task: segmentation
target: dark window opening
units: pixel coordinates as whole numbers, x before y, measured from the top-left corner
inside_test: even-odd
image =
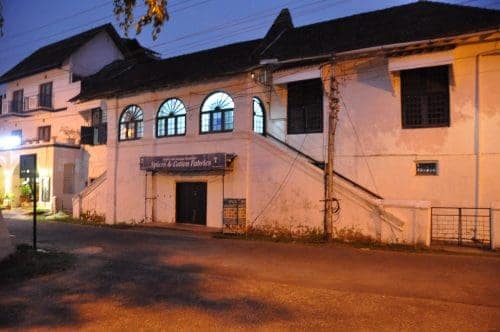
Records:
[[[101,108],[95,108],[91,110],[91,126],[97,126],[103,123],[103,113]]]
[[[107,140],[107,125],[104,114],[101,108],[95,108],[90,110],[91,115],[90,122],[91,126],[82,126],[80,134],[80,144],[95,145],[106,144]]]
[[[39,106],[42,107],[52,108],[52,82],[48,82],[48,83],[41,84],[39,87]]]
[[[51,126],[40,126],[42,127],[38,127],[38,140],[41,141],[50,141]]]
[[[22,90],[17,90],[13,92],[13,96],[12,105],[11,111],[19,113],[19,112],[23,112],[24,108],[24,103],[23,90],[21,89]]]
[[[323,132],[323,91],[321,79],[313,79],[288,84],[287,127],[288,134],[319,133]]]
[[[402,112],[402,124],[403,128],[412,128],[441,127],[450,125],[449,96],[449,70],[448,66],[434,67],[415,69],[401,71],[401,90]]]

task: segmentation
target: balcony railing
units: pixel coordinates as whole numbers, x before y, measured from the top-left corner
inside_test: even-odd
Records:
[[[28,96],[23,98],[22,100],[12,100],[4,102],[2,109],[4,112],[7,108],[9,113],[22,113],[34,111],[39,110],[53,110],[53,95],[38,95]]]

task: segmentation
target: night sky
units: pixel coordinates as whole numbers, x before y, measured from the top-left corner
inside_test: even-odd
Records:
[[[150,29],[146,29],[137,37],[142,44],[160,53],[163,58],[240,41],[263,37],[273,20],[282,8],[288,7],[291,11],[295,27],[335,18],[412,2],[407,0],[253,0],[246,1],[238,0],[171,0],[169,4],[170,19],[164,27],[162,32],[156,42],[151,39]],[[0,38],[0,75],[37,49],[43,46],[105,23],[111,22],[120,34],[124,35],[123,31],[119,28],[112,11],[112,0],[93,0],[79,1],[57,0],[3,0],[5,21],[4,36]],[[500,0],[452,0],[447,2],[500,9]],[[143,1],[138,0],[138,10],[144,9]],[[131,30],[129,36],[134,37],[136,32]]]

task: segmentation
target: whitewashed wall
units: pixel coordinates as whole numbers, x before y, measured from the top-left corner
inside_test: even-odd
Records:
[[[401,118],[400,75],[388,71],[387,60],[381,57],[360,59],[341,63],[335,72],[339,78],[342,102],[336,140],[335,169],[385,198],[413,200],[430,200],[434,206],[475,206],[475,192],[477,188],[479,195],[477,205],[487,207],[494,201],[500,198],[500,178],[495,175],[500,167],[500,111],[497,89],[500,83],[500,56],[485,56],[480,58],[479,79],[479,138],[477,156],[479,160],[479,178],[477,187],[475,180],[476,155],[475,146],[475,114],[476,55],[499,48],[494,42],[455,47],[452,52],[453,58],[450,73],[450,127],[432,128],[402,129]],[[415,162],[419,160],[438,160],[439,176],[415,176]],[[432,64],[433,52],[426,55]]]

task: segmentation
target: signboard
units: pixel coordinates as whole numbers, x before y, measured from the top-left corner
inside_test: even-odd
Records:
[[[226,161],[234,159],[234,155],[229,155],[225,153],[214,153],[212,154],[180,155],[178,156],[144,156],[140,158],[140,169],[147,171],[160,171],[179,172],[202,171],[224,170],[226,167]]]
[[[33,177],[36,171],[36,154],[28,154],[26,155],[20,155],[20,177],[23,178]]]

